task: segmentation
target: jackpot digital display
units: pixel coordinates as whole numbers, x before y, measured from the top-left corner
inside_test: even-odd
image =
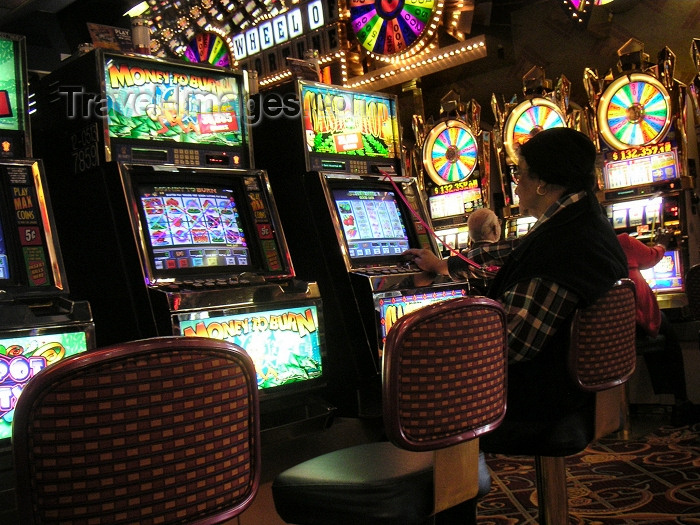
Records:
[[[321,377],[323,373],[319,323],[319,311],[315,304],[273,310],[241,313],[179,321],[180,334],[186,336],[201,336],[230,341],[244,348],[254,362],[257,374],[258,386],[261,390],[313,380]]]
[[[31,335],[0,338],[0,440],[12,437],[11,426],[16,402],[26,384],[38,373],[45,368],[67,357],[83,352],[88,349],[86,332],[81,331],[45,335]]]
[[[430,215],[433,220],[448,217],[463,215],[483,206],[483,201],[481,189],[477,186],[475,187],[444,193],[429,196]]]
[[[211,187],[140,186],[138,190],[140,198],[141,214],[149,240],[155,271],[179,270],[192,268],[246,266],[251,264],[246,237],[232,189]]]
[[[672,147],[671,143],[666,142],[661,144],[628,149],[609,153],[604,166],[604,174],[606,189],[612,189],[656,183],[679,178],[677,149]]]
[[[373,258],[392,257],[398,256],[409,248],[409,239],[403,215],[399,206],[395,192],[372,189],[333,189],[332,194],[336,209],[348,250],[348,254],[351,260],[368,260]]]
[[[365,93],[309,82],[300,82],[300,99],[303,111],[303,132],[308,153],[393,159],[399,156],[398,126],[396,112],[396,98],[379,93]]]
[[[140,60],[136,58],[106,55],[104,75],[107,103],[107,119],[109,138],[146,140],[156,142],[170,142],[193,145],[241,147],[245,140],[241,122],[243,103],[239,76],[221,71],[189,68],[163,62]]]

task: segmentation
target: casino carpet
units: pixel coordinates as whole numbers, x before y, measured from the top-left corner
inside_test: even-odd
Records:
[[[624,441],[616,438],[605,438],[589,446],[584,452],[566,459],[570,525],[652,525],[665,524],[700,525],[700,424],[682,427],[663,426],[640,437]],[[487,462],[492,471],[492,490],[480,502],[478,508],[478,525],[520,525],[537,523],[537,515],[534,464],[531,458],[488,455]]]

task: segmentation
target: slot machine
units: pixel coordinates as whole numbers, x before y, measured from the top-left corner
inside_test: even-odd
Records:
[[[275,195],[279,195],[279,210],[287,229],[290,247],[300,277],[318,281],[324,299],[329,343],[329,369],[333,369],[328,383],[334,387],[338,406],[360,415],[377,415],[379,374],[384,337],[398,317],[432,302],[461,296],[467,293],[469,285],[426,275],[403,261],[401,254],[408,248],[425,247],[439,255],[436,243],[427,230],[429,219],[422,194],[415,178],[404,176],[397,113],[397,99],[393,95],[353,90],[299,79],[285,92],[261,93],[257,102],[260,112],[257,124],[253,126],[256,163],[268,170]],[[270,108],[277,108],[279,118],[270,115]]]
[[[685,88],[672,78],[676,56],[667,48],[661,51],[656,64],[650,63],[642,43],[631,38],[618,52],[618,70],[616,74],[609,72],[593,102],[596,111],[603,163],[602,182],[599,199],[617,233],[627,232],[643,241],[652,240],[657,228],[673,231],[675,241],[657,266],[649,270],[645,275],[662,308],[681,307],[685,302],[683,280],[684,269],[689,267],[690,257],[687,240],[687,232],[698,219],[686,205],[686,194],[692,186],[687,170],[687,149],[685,125]]]
[[[73,300],[69,287],[42,160],[32,158],[32,144],[29,129],[25,37],[0,33],[0,500],[0,523],[14,523],[18,519],[14,493],[15,488],[11,438],[14,407],[23,389],[41,370],[67,357],[90,350],[95,347],[94,326],[89,302],[82,300]]]
[[[501,104],[494,93],[491,103],[496,124],[494,132],[494,149],[500,177],[503,200],[504,234],[506,238],[526,234],[533,222],[531,217],[524,217],[520,215],[517,196],[515,192],[516,183],[514,177],[518,162],[518,147],[539,131],[555,127],[567,127],[567,113],[571,85],[565,77],[561,77],[555,90],[550,79],[546,79],[544,69],[535,65],[523,78],[523,93],[525,98],[519,102],[514,98],[506,104]]]
[[[460,251],[467,248],[469,239],[467,224],[468,215],[474,210],[483,207],[489,202],[490,176],[490,133],[480,129],[480,106],[474,99],[466,105],[456,101],[446,101],[443,97],[442,112],[445,116],[429,128],[420,130],[421,136],[417,137],[417,143],[422,145],[422,168],[427,177],[424,183],[428,203],[427,207],[432,226],[438,237],[441,253],[445,256],[450,255],[450,248]]]
[[[97,50],[75,58],[44,79],[40,112],[43,123],[43,144],[50,159],[49,181],[59,203],[55,214],[63,229],[71,232],[71,241],[66,243],[67,269],[81,293],[92,301],[99,345],[163,335],[207,336],[228,340],[245,347],[257,366],[264,430],[328,418],[333,408],[317,395],[325,386],[323,363],[325,351],[323,307],[317,284],[297,279],[266,172],[252,167],[246,105],[247,93],[245,72],[136,55],[123,55]]]
[[[0,522],[13,523],[17,521],[14,493],[15,485],[12,458],[12,421],[16,402],[26,384],[43,369],[65,358],[90,350],[95,347],[94,326],[89,302],[71,300],[43,170],[42,161],[35,159],[0,159],[0,494],[4,503],[0,507]]]

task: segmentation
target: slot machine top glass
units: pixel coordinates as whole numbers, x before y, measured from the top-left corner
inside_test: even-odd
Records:
[[[56,70],[42,79],[41,114],[49,141],[60,133],[64,143],[66,163],[79,158],[80,164],[70,166],[77,175],[112,161],[147,164],[166,164],[243,169],[252,168],[249,121],[246,117],[247,99],[247,77],[245,72],[203,64],[97,49],[67,60]],[[44,158],[58,156],[49,149]]]
[[[25,37],[0,32],[0,158],[22,158],[31,157],[32,153],[28,114],[28,87],[26,59],[26,48]]]
[[[397,116],[398,101],[396,96],[383,93],[357,91],[308,81],[299,81],[297,88],[302,114],[301,124],[305,145],[306,167],[308,171],[327,171],[350,173],[378,173],[378,168],[387,169],[395,174],[402,174],[402,161],[401,140]]]
[[[112,55],[104,53],[104,89],[107,105],[107,137],[112,154],[117,160],[166,162],[170,159],[179,164],[195,164],[188,157],[196,157],[195,150],[204,150],[204,158],[196,164],[242,168],[251,167],[249,136],[245,114],[246,95],[243,72],[211,67],[202,68],[192,64],[123,55]],[[174,159],[159,151],[166,145],[175,150]]]

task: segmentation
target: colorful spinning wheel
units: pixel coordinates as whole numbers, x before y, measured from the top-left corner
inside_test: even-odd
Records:
[[[351,25],[356,36],[363,47],[374,57],[381,58],[391,55],[412,55],[424,48],[430,35],[437,26],[442,12],[443,0],[350,0],[350,13]]]
[[[230,67],[231,63],[229,49],[223,38],[216,34],[210,33],[198,33],[190,42],[185,50],[184,57],[187,61],[195,63],[207,63],[218,66],[225,67]]]
[[[668,92],[661,82],[651,75],[640,73],[634,73],[620,77],[612,82],[603,93],[598,105],[597,118],[601,135],[607,144],[619,151],[634,146],[653,144],[663,140],[671,124],[671,104]]]
[[[447,120],[439,123],[430,130],[423,145],[423,164],[430,178],[438,185],[443,185],[468,179],[476,168],[478,157],[478,147],[475,137],[465,123],[457,120]]]
[[[565,118],[558,106],[549,100],[541,97],[536,97],[522,102],[513,109],[506,120],[504,131],[504,144],[509,160],[517,166],[518,160],[517,146],[525,142],[539,131],[555,127],[566,127]]]

